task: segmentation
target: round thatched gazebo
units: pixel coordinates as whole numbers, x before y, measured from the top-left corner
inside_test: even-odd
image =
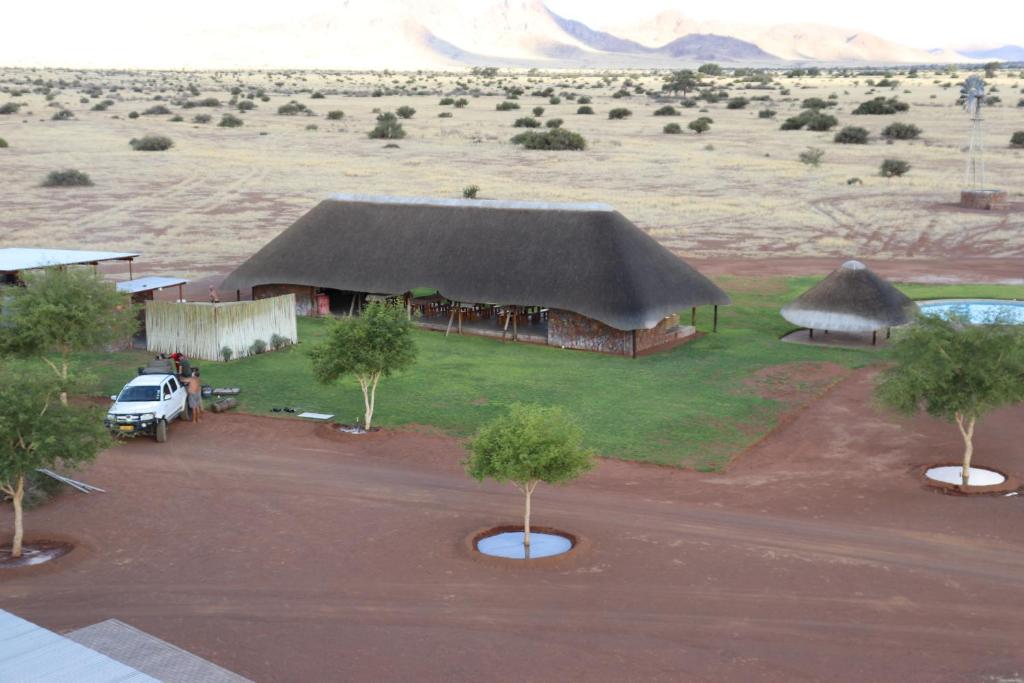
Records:
[[[876,343],[878,330],[886,330],[887,336],[890,328],[908,324],[917,312],[917,305],[894,286],[871,271],[859,261],[851,260],[846,262],[822,281],[782,308],[780,313],[787,321],[809,330],[809,338],[813,339],[815,330],[860,334],[872,333],[872,344]]]

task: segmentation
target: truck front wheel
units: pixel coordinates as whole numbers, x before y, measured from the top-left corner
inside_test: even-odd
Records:
[[[163,443],[167,441],[167,432],[168,426],[165,420],[162,419],[157,422],[155,429],[155,438],[158,443]]]

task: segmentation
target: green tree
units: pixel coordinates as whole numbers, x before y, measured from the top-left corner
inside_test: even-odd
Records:
[[[894,364],[882,374],[875,393],[884,405],[907,415],[923,410],[930,415],[956,424],[964,441],[962,481],[969,484],[969,470],[973,453],[973,438],[977,420],[993,409],[1024,401],[1024,330],[1017,326],[996,324],[972,325],[961,319],[948,320],[932,316],[921,316],[912,326],[898,334],[893,347]]]
[[[698,72],[710,76],[718,76],[722,74],[723,70],[721,66],[715,63],[705,63],[698,68]]]
[[[700,84],[700,77],[691,70],[685,69],[672,72],[664,78],[665,82],[662,88],[675,94],[682,90],[684,98],[688,92],[696,89]]]
[[[706,117],[701,117],[688,123],[688,128],[695,131],[698,135],[710,130],[710,120]]]
[[[138,328],[137,310],[113,285],[88,268],[52,268],[24,274],[25,287],[7,288],[5,328],[0,338],[0,353],[38,357],[51,368],[59,380],[61,404],[67,405],[67,394],[73,382],[71,371],[71,353],[98,350],[128,340]]]
[[[381,139],[399,139],[404,138],[405,132],[396,115],[390,112],[383,112],[377,116],[377,124],[373,130],[368,134],[370,138]]]
[[[577,423],[569,418],[561,408],[517,404],[512,406],[510,412],[483,426],[477,433],[470,445],[470,455],[463,463],[468,474],[479,481],[490,478],[500,482],[512,482],[525,495],[524,524],[524,544],[528,549],[530,542],[531,497],[539,482],[555,484],[567,482],[576,478],[593,467],[593,453],[582,447],[583,432]]]
[[[406,311],[401,307],[380,302],[371,302],[360,315],[337,319],[330,324],[326,334],[326,340],[311,350],[314,377],[323,384],[331,384],[346,376],[354,376],[361,387],[364,399],[364,428],[370,430],[374,411],[376,390],[380,380],[411,365],[415,361],[416,350],[412,337],[412,323]]]
[[[23,502],[26,478],[38,468],[73,467],[92,460],[101,449],[111,444],[111,439],[97,408],[62,404],[62,384],[52,373],[30,362],[6,360],[0,367],[0,490],[11,499],[14,510],[14,527],[11,556],[16,558],[22,555],[23,527]]]

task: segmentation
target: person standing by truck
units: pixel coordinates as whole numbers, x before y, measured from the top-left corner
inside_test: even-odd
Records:
[[[187,392],[187,400],[193,424],[201,421],[201,413],[203,412],[202,401],[202,388],[198,369],[193,369],[191,376],[186,380]]]

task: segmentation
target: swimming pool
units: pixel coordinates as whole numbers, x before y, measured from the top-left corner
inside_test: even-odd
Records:
[[[972,324],[990,324],[998,321],[1010,324],[1024,324],[1024,302],[1020,301],[957,299],[955,300],[940,300],[919,302],[919,308],[923,314],[944,317],[954,315],[967,318]]]

